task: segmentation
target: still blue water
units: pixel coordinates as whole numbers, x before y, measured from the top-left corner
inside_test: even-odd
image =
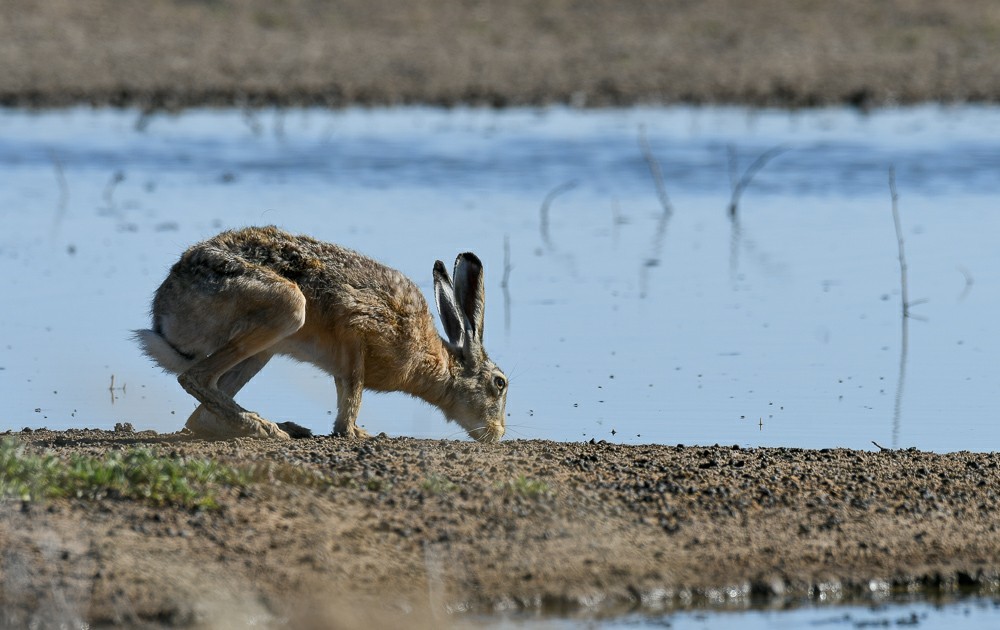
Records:
[[[111,427],[118,421],[167,432],[181,427],[195,402],[139,354],[128,332],[148,325],[149,298],[184,247],[228,227],[270,223],[356,248],[406,272],[431,300],[431,265],[468,249],[480,254],[487,272],[486,349],[511,378],[507,437],[666,443],[875,448],[871,443],[939,451],[1000,449],[993,402],[1000,383],[995,315],[1000,311],[1000,269],[995,241],[1000,231],[1000,109],[931,106],[869,113],[838,109],[797,112],[699,108],[600,110],[381,109],[260,111],[206,110],[145,117],[131,110],[0,111],[0,427]],[[329,432],[337,398],[330,378],[310,366],[275,360],[239,395],[240,403],[276,421],[293,420],[320,432]],[[359,422],[371,431],[425,437],[463,437],[436,409],[404,396],[366,394]],[[899,261],[888,184],[889,166],[895,168],[913,314],[903,348]],[[735,222],[728,213],[732,182],[762,153],[780,147],[744,190]],[[659,167],[671,210],[663,210],[652,172]]]

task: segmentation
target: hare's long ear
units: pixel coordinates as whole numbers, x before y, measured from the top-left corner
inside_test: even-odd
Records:
[[[459,255],[456,260],[454,271],[454,294],[459,307],[471,326],[474,339],[481,344],[483,339],[485,306],[485,291],[483,267],[479,258],[473,253],[467,252]]]
[[[442,261],[436,261],[433,268],[434,287],[436,306],[449,342],[459,350],[465,347],[465,318],[458,306],[452,281]]]

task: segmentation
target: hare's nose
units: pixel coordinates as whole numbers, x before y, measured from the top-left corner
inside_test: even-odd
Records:
[[[492,423],[488,425],[488,433],[491,442],[498,442],[502,437],[505,433],[505,428],[504,423],[501,422],[497,423]]]

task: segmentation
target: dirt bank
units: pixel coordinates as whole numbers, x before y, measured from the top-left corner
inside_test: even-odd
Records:
[[[399,103],[525,105],[557,102],[584,105],[685,102],[796,106],[844,103],[865,106],[901,101],[1000,101],[1000,73],[995,72],[1000,6],[992,0],[917,0],[810,2],[720,0],[516,1],[503,2],[423,0],[401,3],[390,0],[287,0],[154,0],[137,4],[108,0],[8,0],[0,9],[0,104],[49,106],[82,103],[129,105],[152,108],[215,104],[345,105]]]
[[[223,442],[184,441],[172,436],[91,431],[14,433],[32,449],[48,449],[62,457],[146,445],[173,456],[203,457],[245,468],[270,464],[269,479],[219,495],[220,509],[214,511],[156,508],[137,500],[56,500],[31,504],[8,500],[0,509],[0,609],[7,625],[82,620],[94,624],[245,625],[249,622],[303,628],[334,617],[348,627],[390,622],[399,614],[437,626],[450,610],[491,610],[511,607],[619,610],[641,604],[652,608],[724,601],[768,603],[817,597],[869,597],[895,590],[995,589],[1000,572],[1000,455],[964,453],[940,455],[915,451],[867,452],[844,450],[757,449],[509,441],[494,445],[381,437],[365,442],[321,437],[289,443],[242,440]]]

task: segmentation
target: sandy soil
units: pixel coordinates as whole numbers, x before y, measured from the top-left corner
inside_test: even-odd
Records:
[[[1000,577],[1000,455],[994,454],[737,448],[508,441],[496,445],[379,437],[365,442],[325,437],[287,442],[240,440],[210,443],[154,434],[83,431],[14,433],[30,446],[63,455],[151,444],[169,455],[207,457],[241,466],[271,464],[270,479],[221,497],[222,508],[215,512],[156,508],[131,500],[60,500],[39,504],[5,503],[0,510],[0,610],[8,626],[25,627],[30,621],[163,625],[325,627],[334,618],[344,627],[396,624],[399,614],[430,627],[458,618],[447,611],[537,608],[558,612],[586,610],[617,612],[641,605],[651,609],[719,603],[736,595],[737,603],[778,604],[817,598],[872,597],[906,589],[932,594],[968,589],[993,593]],[[537,495],[512,489],[510,482],[520,476],[546,485]]]
[[[996,52],[1000,34],[1000,5],[993,0],[910,0],[813,2],[778,0],[605,0],[509,1],[379,0],[153,0],[132,4],[109,0],[6,0],[0,7],[0,103],[21,105],[114,104],[156,108],[211,104],[286,104],[483,103],[497,105],[567,103],[587,106],[644,102],[740,103],[794,106],[846,103],[862,106],[915,101],[1000,101],[1000,73],[996,72]]]

